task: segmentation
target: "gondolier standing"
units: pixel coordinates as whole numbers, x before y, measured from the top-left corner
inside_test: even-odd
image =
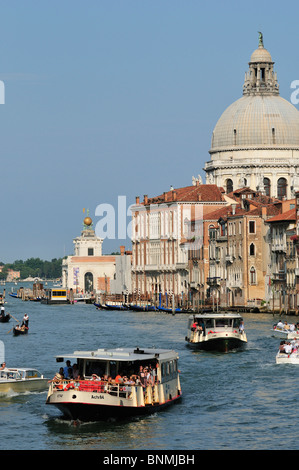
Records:
[[[24,326],[28,329],[29,327],[29,317],[27,313],[25,313],[23,319],[21,326],[21,327]]]

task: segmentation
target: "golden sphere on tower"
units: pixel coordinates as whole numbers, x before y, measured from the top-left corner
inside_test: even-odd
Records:
[[[85,217],[84,222],[85,225],[90,226],[92,223],[92,219],[89,217]]]

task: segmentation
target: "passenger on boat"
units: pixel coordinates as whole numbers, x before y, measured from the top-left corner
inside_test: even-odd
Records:
[[[284,329],[289,330],[290,328],[290,326],[287,322],[286,320],[284,323]]]
[[[243,333],[245,329],[244,325],[244,321],[241,321],[239,327],[239,332],[242,333]]]
[[[2,370],[6,368],[6,364],[4,361],[1,365],[0,370]]]
[[[281,353],[285,353],[285,341],[281,341],[279,347],[279,352]]]
[[[63,386],[62,382],[63,380],[63,376],[60,374],[58,373],[57,372],[52,380],[53,383],[56,388],[61,388],[62,390]]]
[[[121,376],[121,375],[118,374],[115,378],[114,382],[116,383],[114,384],[118,384],[123,382],[123,380]]]
[[[66,365],[63,370],[64,372],[64,377],[67,378],[69,373],[69,368],[71,368],[71,364],[70,360],[67,360],[66,363]]]
[[[277,328],[283,328],[284,326],[283,322],[282,322],[280,319],[276,325]]]
[[[97,381],[101,381],[101,377],[97,376],[99,375],[93,374],[92,375],[92,379],[90,380]]]
[[[79,377],[79,371],[78,367],[76,363],[74,363],[72,369],[72,375],[74,380],[77,380]]]
[[[290,342],[287,342],[284,346],[284,351],[286,354],[290,354],[292,351],[292,347]]]

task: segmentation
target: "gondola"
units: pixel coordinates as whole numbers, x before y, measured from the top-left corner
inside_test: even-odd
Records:
[[[3,314],[5,315],[0,315],[0,322],[1,322],[5,323],[9,321],[11,316],[9,315],[11,314]]]
[[[129,310],[138,311],[157,311],[158,309],[158,308],[152,305],[143,305],[145,306],[134,304],[129,304],[128,306]]]
[[[28,334],[29,328],[27,327],[14,327],[13,330],[13,335],[16,336]]]
[[[128,310],[127,306],[122,304],[113,305],[111,304],[106,304],[103,306],[109,310]]]
[[[128,310],[128,307],[125,305],[116,305],[106,304],[94,303],[94,304],[98,309],[105,310]]]

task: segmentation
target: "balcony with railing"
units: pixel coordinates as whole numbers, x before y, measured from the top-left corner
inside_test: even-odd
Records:
[[[208,277],[207,280],[207,284],[210,286],[219,286],[220,284],[220,279],[222,278],[218,277]]]
[[[286,280],[286,273],[284,271],[280,271],[271,274],[271,278],[273,282],[285,282]]]

